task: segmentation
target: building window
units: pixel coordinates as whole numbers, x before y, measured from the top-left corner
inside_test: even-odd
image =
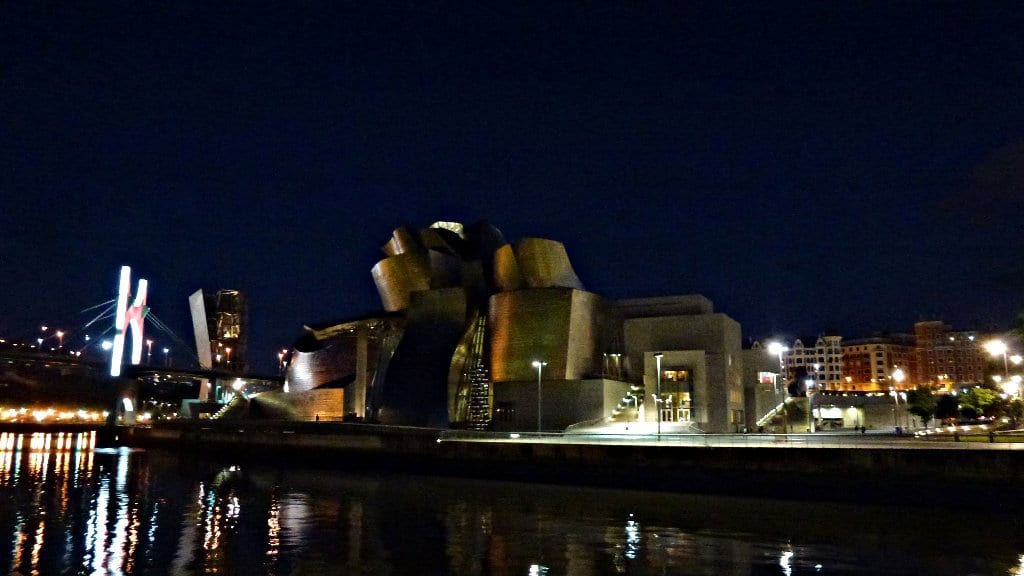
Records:
[[[494,420],[500,422],[512,422],[515,417],[515,403],[511,402],[500,402],[495,406],[494,413]]]

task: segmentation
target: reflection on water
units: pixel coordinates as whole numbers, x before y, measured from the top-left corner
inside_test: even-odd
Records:
[[[0,572],[25,575],[74,574],[358,574],[578,575],[615,574],[799,575],[804,574],[1024,574],[1020,526],[1009,514],[970,515],[965,509],[884,507],[676,495],[401,476],[374,477],[313,470],[277,470],[195,460],[186,456],[123,450],[96,451],[92,434],[4,434],[0,435]]]

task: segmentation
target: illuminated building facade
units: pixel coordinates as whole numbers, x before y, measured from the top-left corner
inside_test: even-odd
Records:
[[[190,296],[189,301],[200,366],[208,369],[213,368],[236,372],[245,372],[247,364],[248,308],[247,299],[243,293],[237,290],[222,289],[214,292],[197,291]]]
[[[887,337],[878,337],[850,340],[843,344],[843,363],[844,377],[839,390],[865,392],[884,392],[893,388],[899,390],[909,390],[917,387],[918,366],[916,349],[911,336],[894,335]],[[903,374],[902,382],[892,376],[898,368]]]
[[[784,355],[784,361],[787,371],[787,378],[793,378],[798,367],[806,369],[807,376],[814,381],[814,388],[818,390],[838,390],[843,380],[844,372],[843,357],[842,336],[836,335],[822,335],[815,338],[796,339]]]
[[[919,383],[950,390],[963,386],[970,386],[982,383],[985,377],[986,357],[983,347],[984,337],[973,331],[953,331],[951,327],[940,321],[923,321],[914,324]]]
[[[610,302],[585,289],[572,267],[562,243],[533,237],[507,244],[500,231],[485,222],[467,226],[452,222],[438,222],[424,229],[397,228],[382,248],[385,257],[371,269],[384,311],[378,316],[308,328],[289,354],[284,393],[256,398],[264,413],[300,419],[327,418],[359,419],[387,424],[505,430],[558,430],[583,422],[627,422],[622,403],[632,398],[634,421],[655,422],[660,409],[665,421],[694,425],[694,429],[712,432],[740,431],[745,421],[738,322],[714,311],[710,301],[697,295]],[[662,398],[653,396],[658,378],[652,354],[662,352]]]
[[[662,425],[692,424],[697,430],[719,433],[741,431],[746,424],[742,377],[741,330],[739,323],[726,315],[715,312],[711,301],[699,294],[664,297],[620,300],[612,306],[610,330],[622,345],[627,381],[641,384],[643,392],[644,421],[657,423],[660,414]],[[656,399],[658,384],[658,362],[655,355],[661,353],[660,397]]]

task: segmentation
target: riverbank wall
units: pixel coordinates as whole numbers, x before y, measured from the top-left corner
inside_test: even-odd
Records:
[[[260,423],[210,422],[120,429],[112,436],[118,444],[132,447],[178,451],[182,458],[213,456],[274,466],[319,467],[362,472],[403,473],[691,493],[822,500],[925,504],[938,501],[997,502],[999,507],[1024,508],[1018,482],[1024,477],[1024,449],[951,449],[950,444],[920,443],[915,445],[827,447],[804,445],[727,446],[583,441],[569,436],[503,440],[494,436],[451,433],[441,430],[333,423]]]

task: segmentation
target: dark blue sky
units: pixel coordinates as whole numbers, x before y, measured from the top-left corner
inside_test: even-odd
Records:
[[[79,310],[112,297],[118,267],[126,262],[151,281],[152,310],[187,339],[185,298],[197,288],[240,288],[251,296],[253,358],[272,366],[274,350],[290,343],[308,322],[359,316],[380,307],[369,273],[393,227],[445,220],[494,222],[510,240],[532,235],[563,241],[586,287],[611,298],[702,292],[743,325],[746,337],[838,330],[849,337],[884,330],[908,330],[917,319],[941,318],[959,328],[1007,328],[1024,303],[1024,10],[1009,2],[946,6],[939,3],[697,4],[456,3],[425,7],[418,2],[321,3],[111,2],[85,6],[22,2],[3,6],[0,32],[0,336],[30,338],[39,323],[71,327],[86,320]]]

